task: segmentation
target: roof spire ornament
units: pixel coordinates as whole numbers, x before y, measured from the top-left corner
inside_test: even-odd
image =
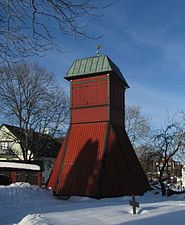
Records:
[[[96,56],[100,56],[99,51],[99,50],[101,47],[101,45],[96,45]]]

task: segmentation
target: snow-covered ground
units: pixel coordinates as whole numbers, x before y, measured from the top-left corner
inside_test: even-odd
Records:
[[[132,215],[132,210],[128,203],[131,198],[129,197],[114,198],[99,200],[91,199],[87,198],[73,197],[66,201],[56,199],[51,192],[25,183],[18,183],[8,186],[0,186],[0,224],[3,225],[11,224],[22,225],[111,225],[115,224],[120,225],[124,224],[129,225],[159,225],[163,224],[174,225],[174,224],[179,225],[185,224],[185,195],[176,195],[169,197],[163,197],[160,195],[155,195],[152,191],[147,193],[143,196],[137,196],[136,199],[140,203],[140,207],[137,211],[136,215]]]

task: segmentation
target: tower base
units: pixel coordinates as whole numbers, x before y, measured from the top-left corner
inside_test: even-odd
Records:
[[[98,123],[72,124],[68,131],[64,142],[59,153],[48,183],[48,187],[51,187],[53,191],[56,195],[71,196],[83,196],[97,198],[115,197],[129,195],[143,195],[149,188],[148,182],[136,155],[127,135],[122,126],[120,127],[109,122],[100,122]]]

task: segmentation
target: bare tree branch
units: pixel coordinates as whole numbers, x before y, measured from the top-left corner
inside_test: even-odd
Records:
[[[76,38],[86,37],[87,38],[98,38],[102,36],[89,35],[89,32],[86,31],[87,27],[85,21],[87,16],[98,16],[97,10],[105,8],[109,4],[105,5],[101,0],[81,0],[77,1],[73,0],[18,0],[15,1],[11,0],[0,0],[0,52],[1,50],[0,59],[0,63],[16,61],[22,57],[26,57],[34,55],[41,55],[46,51],[55,48],[61,52],[61,46],[57,45],[56,37],[60,38],[66,35],[70,35]]]
[[[11,67],[5,67],[1,68],[0,85],[0,91],[1,113],[9,120],[13,121],[13,124],[20,128],[22,138],[20,143],[25,160],[31,156],[28,154],[30,150],[35,158],[34,147],[35,143],[41,141],[42,136],[38,141],[39,135],[44,136],[47,130],[49,130],[50,136],[54,137],[58,134],[65,132],[65,126],[68,122],[69,112],[69,100],[64,91],[61,87],[57,85],[53,75],[45,69],[40,67],[36,64],[28,64],[23,62],[23,63],[15,65]],[[40,146],[40,148],[44,146]]]
[[[142,144],[143,145],[146,141],[150,131],[150,120],[142,115],[141,110],[141,106],[136,106],[132,105],[130,106],[126,106],[125,113],[125,125],[127,133],[133,146],[135,147]]]
[[[176,115],[172,117],[171,122],[168,118],[168,123],[163,129],[156,131],[151,142],[153,145],[153,149],[156,149],[155,150],[154,154],[159,157],[162,164],[162,165],[159,169],[160,174],[159,175],[159,181],[161,185],[162,190],[162,194],[165,195],[165,188],[163,182],[164,177],[164,173],[168,171],[168,162],[179,155],[181,155],[181,159],[184,151],[185,143],[185,127],[183,122],[182,124],[181,118],[176,113]]]

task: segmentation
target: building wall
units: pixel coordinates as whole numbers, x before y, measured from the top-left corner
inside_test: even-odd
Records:
[[[7,126],[2,126],[0,130],[0,159],[3,160],[11,159],[12,160],[23,160],[23,156],[20,145],[18,142],[18,139],[5,127]]]
[[[42,184],[46,184],[50,175],[51,172],[55,163],[56,159],[57,158],[52,158],[42,157],[41,160],[43,161],[43,165],[42,180]]]
[[[124,123],[124,90],[125,90],[123,82],[113,74],[105,74],[96,76],[77,79],[71,81],[71,124],[77,123],[98,122],[112,121],[114,124],[123,125]]]
[[[183,166],[182,169],[182,186],[185,187],[185,166]]]
[[[42,175],[42,171],[35,171],[20,169],[8,168],[2,169],[4,168],[0,168],[0,175],[3,175],[11,178],[12,182],[12,183],[19,182],[27,182],[33,185],[38,185],[40,188],[42,185],[42,180],[41,182]]]
[[[110,76],[110,112],[111,121],[115,124],[123,126],[124,124],[124,120],[125,114],[124,110],[125,105],[124,100],[125,102],[125,96],[124,91],[125,89],[123,84],[120,80],[116,75],[111,75],[113,76]]]
[[[73,80],[71,86],[71,109],[72,107],[71,116],[71,122],[72,124],[77,123],[98,122],[107,121],[109,120],[109,92],[108,88],[109,78],[107,74],[103,75],[102,75],[91,77],[89,77],[78,79]]]

